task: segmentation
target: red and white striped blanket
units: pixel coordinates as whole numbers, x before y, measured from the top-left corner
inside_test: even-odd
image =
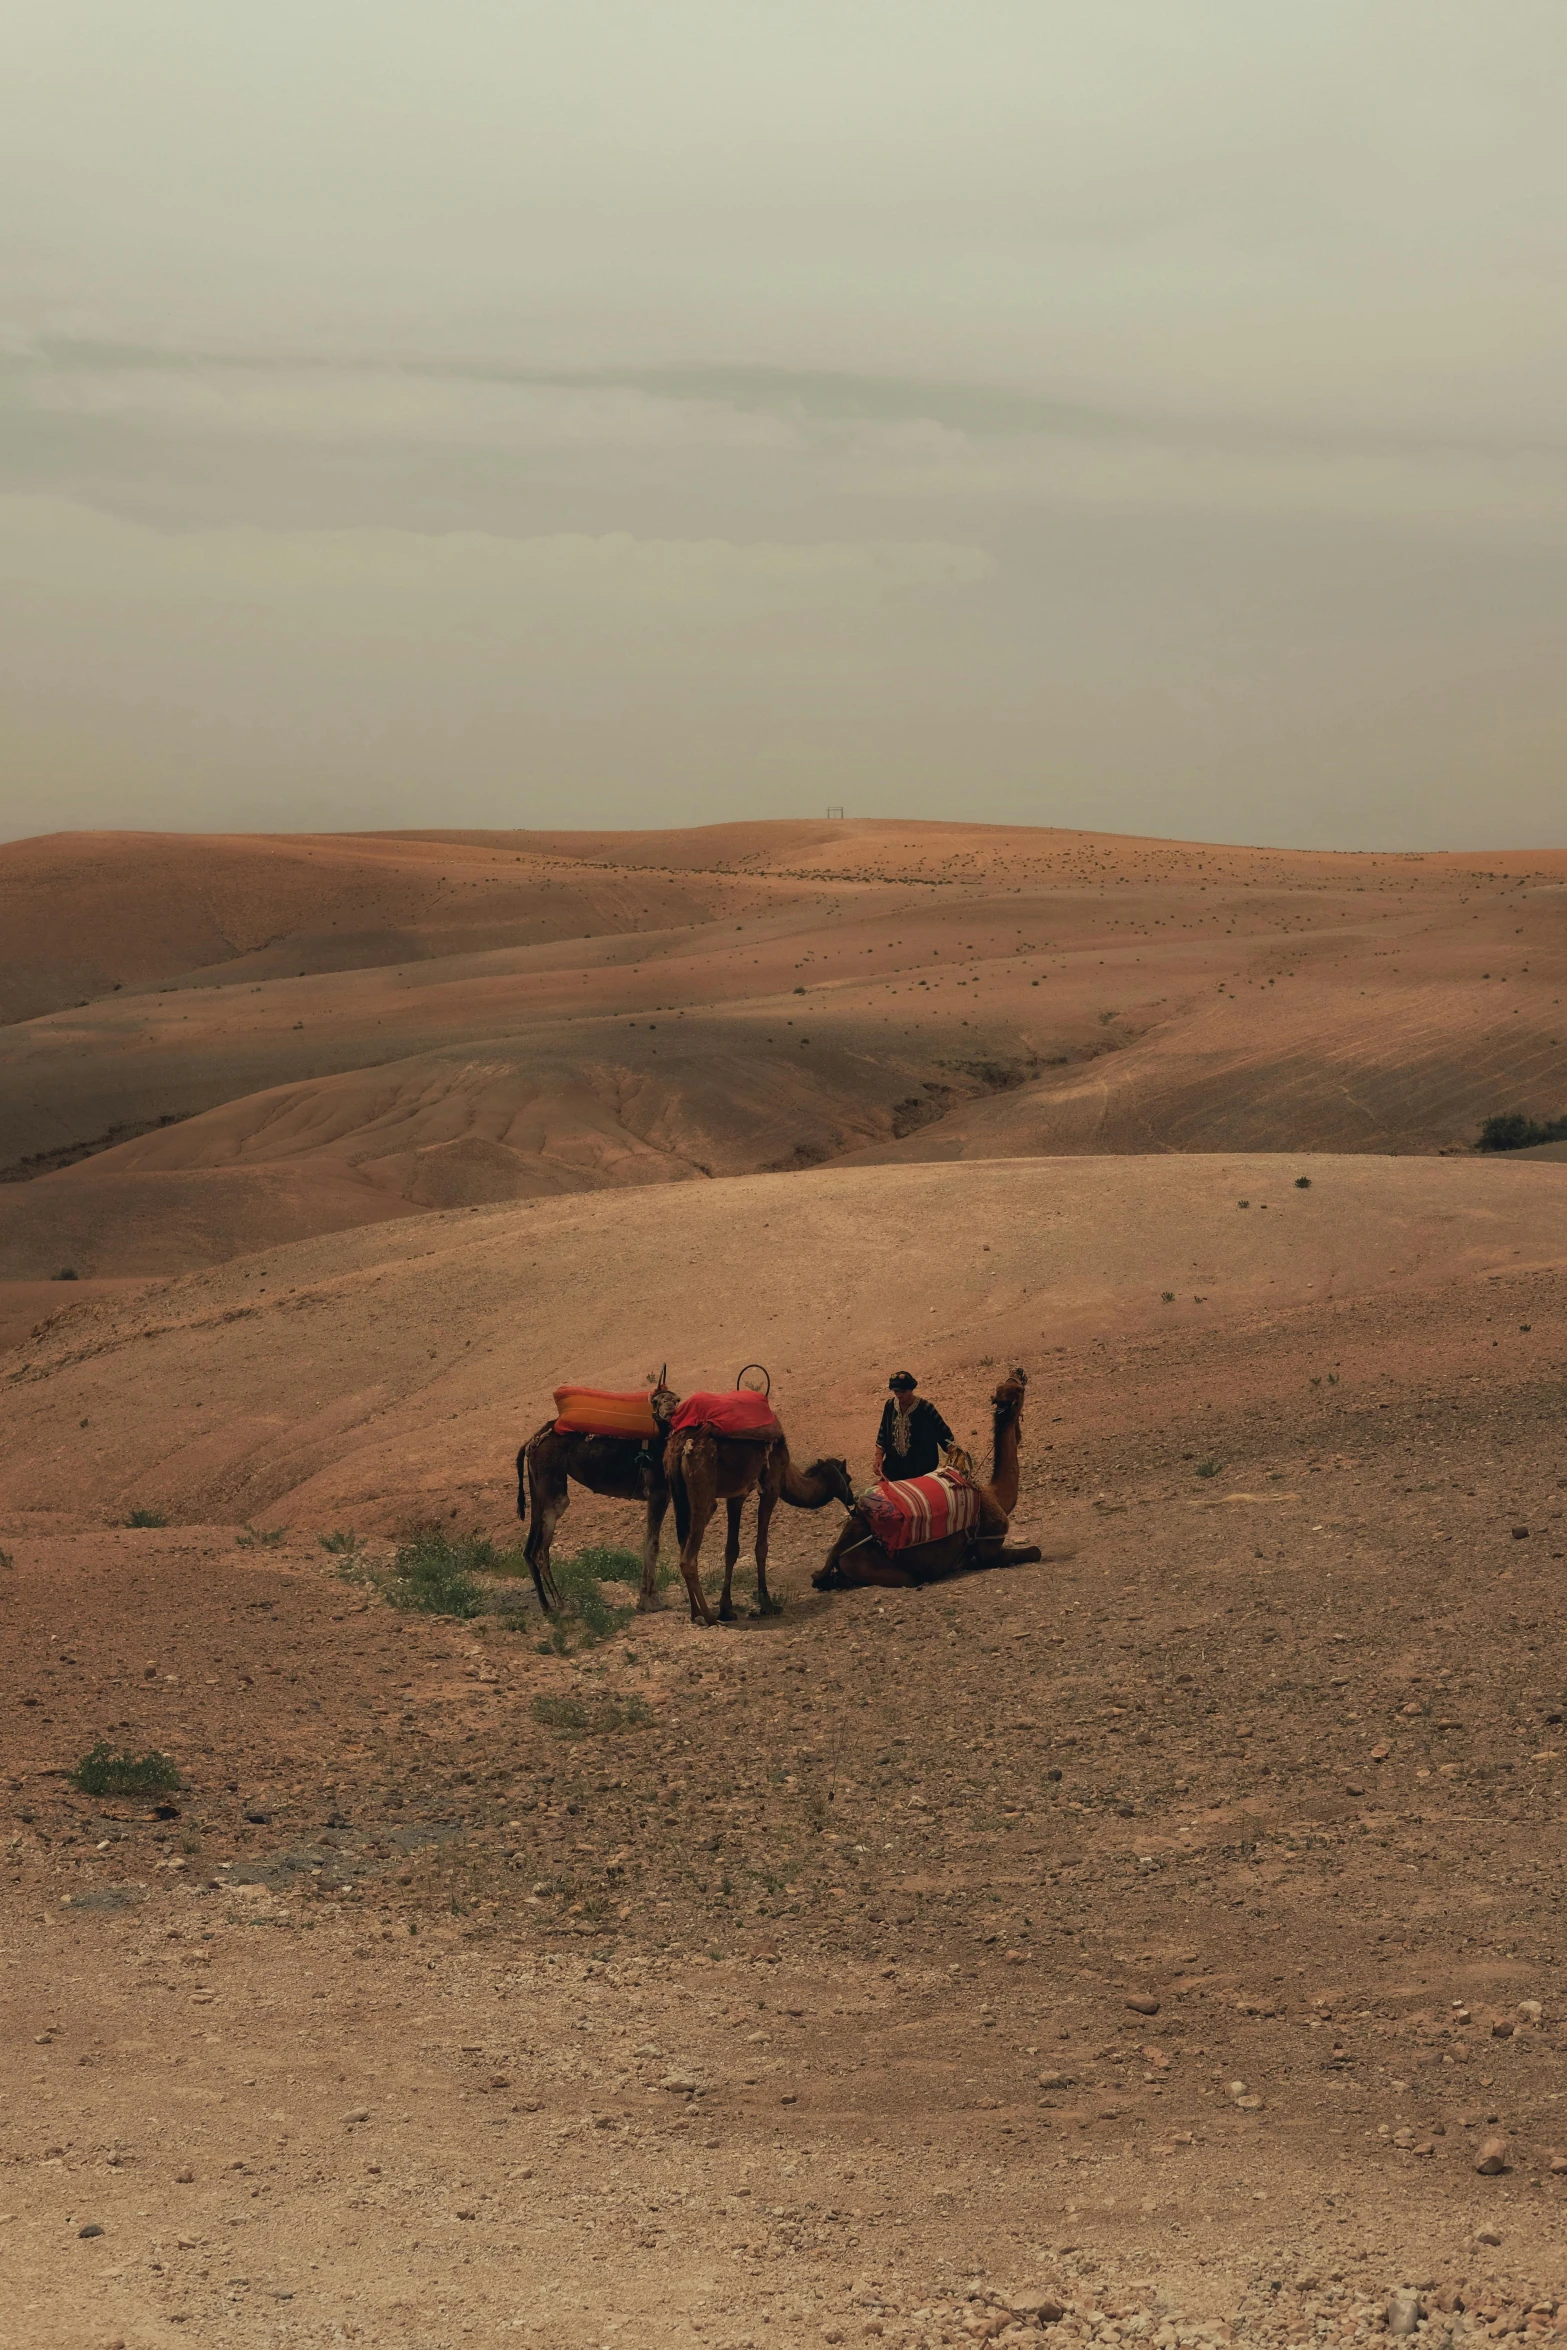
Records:
[[[894,1551],[933,1542],[977,1524],[980,1516],[980,1495],[974,1485],[951,1470],[939,1470],[931,1474],[907,1480],[879,1479],[857,1496],[857,1508],[884,1549]]]

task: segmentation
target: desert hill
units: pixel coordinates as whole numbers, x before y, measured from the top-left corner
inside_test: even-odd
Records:
[[[1156,1151],[1463,1149],[1498,1106],[1555,1114],[1565,1077],[1567,855],[1414,858],[1295,854],[1015,828],[870,822],[735,825],[628,835],[552,833],[260,837],[70,836],[0,848],[0,982],[14,1015],[0,1047],[0,1280],[34,1285],[68,1267],[86,1280],[166,1273],[322,1232],[444,1208],[849,1161]]]
[[[728,1386],[744,1361],[764,1361],[798,1454],[843,1453],[863,1473],[888,1370],[908,1361],[949,1404],[960,1434],[977,1430],[997,1371],[1020,1361],[1034,1373],[1031,1468],[1109,1428],[1162,1458],[1175,1426],[1219,1426],[1241,1405],[1274,1402],[1302,1427],[1340,1383],[1380,1395],[1387,1378],[1425,1384],[1555,1362],[1561,1334],[1541,1329],[1494,1349],[1489,1282],[1558,1266],[1567,1253],[1567,1169],[1487,1160],[1131,1156],[855,1169],[614,1192],[430,1215],[281,1246],[153,1288],[74,1304],[13,1354],[0,1387],[5,1437],[0,1507],[101,1517],[146,1505],[183,1520],[271,1513],[307,1523],[387,1524],[432,1507],[505,1523],[512,1456],[563,1377],[634,1387],[666,1360],[677,1387]]]

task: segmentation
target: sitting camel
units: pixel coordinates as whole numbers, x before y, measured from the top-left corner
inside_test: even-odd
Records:
[[[661,1383],[649,1393],[656,1432],[648,1438],[603,1436],[577,1432],[558,1433],[553,1417],[524,1444],[517,1457],[518,1517],[529,1519],[524,1551],[542,1608],[551,1613],[560,1602],[551,1567],[551,1550],[555,1530],[569,1503],[569,1480],[605,1497],[643,1502],[645,1510],[642,1581],[637,1605],[642,1612],[655,1607],[660,1534],[671,1496],[663,1467],[668,1425],[681,1399]]]
[[[766,1572],[770,1520],[779,1499],[799,1508],[817,1510],[834,1498],[850,1509],[855,1497],[845,1461],[826,1457],[801,1472],[793,1467],[783,1432],[747,1438],[723,1435],[702,1426],[679,1430],[669,1437],[664,1469],[675,1510],[681,1569],[688,1589],[692,1621],[711,1626],[714,1620],[700,1580],[700,1554],[705,1533],[720,1499],[727,1504],[725,1573],[717,1620],[733,1621],[732,1579],[740,1545],[743,1500],[753,1491],[758,1495],[755,1552],[758,1614],[774,1613],[778,1605],[769,1594]]]
[[[990,1481],[976,1484],[979,1501],[979,1523],[932,1541],[889,1552],[878,1540],[861,1510],[855,1506],[812,1585],[819,1591],[867,1586],[906,1587],[919,1585],[962,1570],[1039,1562],[1043,1554],[1037,1545],[1007,1545],[1006,1536],[1019,1491],[1019,1431],[1028,1375],[1018,1368],[993,1394],[993,1451]]]

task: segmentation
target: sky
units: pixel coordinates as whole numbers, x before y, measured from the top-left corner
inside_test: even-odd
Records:
[[[1567,17],[1557,0],[1092,0],[331,0],[10,1],[0,42],[0,837],[93,826],[235,829],[689,824],[755,815],[953,816],[1314,847],[1567,844],[1567,310],[1559,287],[1567,217]]]

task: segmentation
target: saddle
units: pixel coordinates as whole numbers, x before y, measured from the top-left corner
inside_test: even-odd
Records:
[[[744,1389],[722,1392],[700,1391],[683,1399],[670,1424],[671,1434],[702,1429],[726,1439],[772,1443],[784,1435],[766,1396]]]

